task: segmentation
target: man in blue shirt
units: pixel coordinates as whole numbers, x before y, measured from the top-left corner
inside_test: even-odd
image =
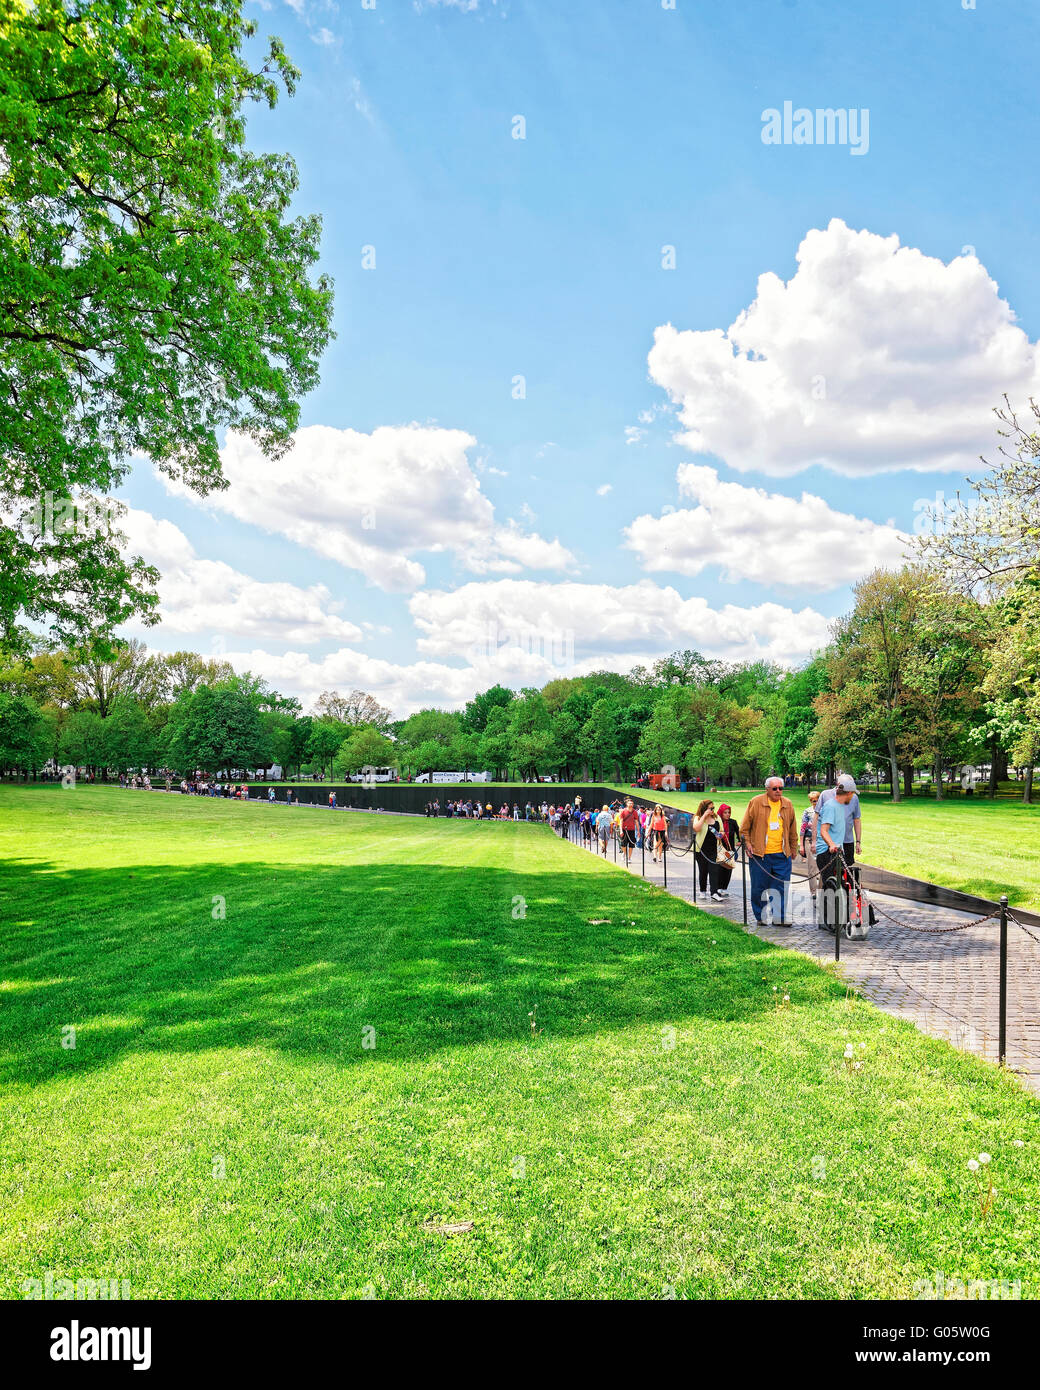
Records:
[[[823,906],[822,921],[817,921],[821,929],[833,931],[839,919],[836,910],[836,898],[842,887],[840,870],[846,829],[846,811],[857,791],[852,777],[844,776],[838,779],[833,795],[826,800],[821,795],[816,808],[816,834],[815,847]]]
[[[836,788],[825,790],[820,796],[815,810],[818,817],[822,807],[833,799],[838,791],[851,791],[852,795],[845,807],[845,825],[842,839],[845,861],[850,865],[855,862],[856,854],[861,851],[861,810],[855,782],[851,776],[844,774],[837,779]]]

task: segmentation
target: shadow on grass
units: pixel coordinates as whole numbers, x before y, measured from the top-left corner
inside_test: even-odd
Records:
[[[59,871],[49,864],[9,862],[0,869],[6,924],[0,944],[3,1007],[0,1011],[0,1082],[32,1084],[110,1064],[126,1054],[266,1047],[342,1065],[405,1060],[462,1044],[532,1040],[529,1013],[535,1007],[543,1037],[585,1036],[638,1023],[677,1025],[692,1017],[739,1021],[774,1007],[762,973],[800,983],[801,1000],[842,996],[843,989],[814,965],[623,876],[378,863],[354,865],[209,864]],[[62,1029],[76,1026],[76,1048],[62,1048]],[[375,1050],[362,1047],[364,1029],[375,1028]]]

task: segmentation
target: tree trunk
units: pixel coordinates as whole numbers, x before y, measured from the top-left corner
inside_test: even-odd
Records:
[[[890,769],[891,791],[892,800],[896,802],[900,801],[899,772],[898,760],[893,739],[889,738],[887,742],[887,750]]]
[[[904,794],[907,798],[911,798],[913,794],[913,789],[914,767],[912,763],[904,766],[903,770],[904,780]]]
[[[938,759],[933,765],[933,776],[935,784],[935,796],[938,801],[944,799],[942,780],[943,772],[943,763]]]
[[[1033,796],[1032,797],[1033,788],[1034,766],[1030,764],[1026,769],[1026,773],[1022,800],[1024,804],[1032,804]]]

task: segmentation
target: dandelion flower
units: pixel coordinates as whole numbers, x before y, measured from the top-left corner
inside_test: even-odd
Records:
[[[979,1167],[978,1161],[974,1159],[967,1160],[968,1169],[973,1172],[977,1171]]]
[[[1012,1142],[1014,1147],[1024,1147],[1024,1141],[1015,1138]]]
[[[984,1164],[988,1164],[991,1160],[991,1156],[987,1153],[980,1153],[978,1156],[979,1163]]]

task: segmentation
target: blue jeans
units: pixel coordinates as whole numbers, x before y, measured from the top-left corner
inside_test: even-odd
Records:
[[[788,889],[791,876],[792,860],[784,853],[772,853],[749,859],[751,904],[756,921],[760,922],[765,902],[771,902],[774,924],[787,919]]]

